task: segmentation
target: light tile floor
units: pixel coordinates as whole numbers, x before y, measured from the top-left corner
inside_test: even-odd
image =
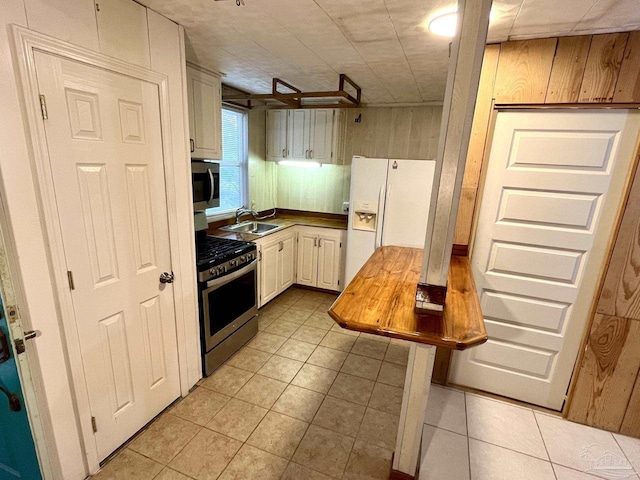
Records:
[[[336,296],[291,288],[260,311],[259,334],[211,376],[202,380],[194,391],[166,411],[117,453],[96,476],[94,480],[258,480],[331,480],[387,480],[396,436],[409,348],[407,343],[341,329],[325,314]],[[594,480],[600,477],[639,479],[630,465],[640,468],[640,441],[581,426],[533,410],[448,388],[433,386],[423,436],[423,459],[420,480],[433,480]],[[618,477],[611,476],[596,462],[600,459],[618,460]],[[595,467],[591,474],[581,473]]]

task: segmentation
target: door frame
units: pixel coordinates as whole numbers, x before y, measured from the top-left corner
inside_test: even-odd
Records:
[[[48,445],[45,424],[48,419],[46,404],[40,393],[42,389],[36,353],[33,348],[31,342],[25,342],[26,351],[19,355],[15,350],[15,341],[19,339],[24,340],[24,330],[30,330],[30,323],[28,311],[21,288],[21,280],[18,273],[17,262],[17,256],[10,232],[8,218],[3,199],[0,196],[0,293],[3,299],[5,312],[10,308],[14,308],[17,315],[13,318],[7,318],[9,339],[14,356],[28,419],[41,473],[44,480],[53,480],[59,473],[58,468],[55,475],[52,460],[55,455],[55,445]]]
[[[168,86],[168,79],[166,75],[135,65],[14,25],[12,29],[18,74],[17,83],[22,89],[22,98],[27,129],[27,139],[31,153],[40,219],[48,246],[49,271],[57,302],[57,315],[65,337],[64,346],[74,389],[75,411],[85,454],[88,472],[96,472],[100,466],[96,441],[91,424],[91,411],[72,299],[68,286],[61,227],[58,221],[58,213],[44,125],[42,119],[34,55],[35,50],[89,66],[157,85],[159,96],[160,124],[162,139],[169,236],[172,270],[180,272],[180,245],[178,237],[179,219],[175,199],[176,183],[172,143]],[[186,326],[189,319],[186,315],[186,302],[181,282],[175,282],[173,286],[180,387],[182,396],[189,392]]]
[[[617,203],[615,211],[609,213],[613,218],[613,228],[608,237],[599,239],[599,246],[604,252],[602,263],[598,265],[591,265],[589,271],[584,274],[585,278],[591,274],[593,297],[579,306],[585,319],[584,323],[580,328],[576,327],[576,336],[578,348],[569,379],[564,404],[559,412],[565,419],[568,414],[568,408],[571,401],[577,372],[585,352],[585,348],[594,318],[598,300],[598,294],[602,288],[606,274],[606,269],[611,257],[627,200],[631,190],[634,173],[640,162],[640,134],[630,152],[631,158],[623,161],[628,162],[625,178],[612,178],[609,188],[614,181],[622,184],[620,196],[616,199]],[[489,118],[482,162],[472,220],[468,249],[468,255],[470,260],[474,250],[479,218],[487,176],[498,114],[508,112],[538,112],[546,110],[554,112],[575,112],[601,110],[625,111],[631,114],[637,115],[638,104],[573,104],[551,105],[523,104],[496,104],[493,100]],[[448,383],[454,357],[450,356],[448,363],[447,381]],[[596,247],[595,241],[592,249]]]

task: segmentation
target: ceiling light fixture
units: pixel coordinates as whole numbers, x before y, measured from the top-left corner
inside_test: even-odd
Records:
[[[298,161],[296,160],[284,160],[278,161],[278,165],[287,166],[301,167],[306,168],[318,168],[322,166],[322,164],[318,162],[311,162],[303,160]]]
[[[448,37],[454,37],[456,32],[457,22],[457,8],[455,7],[442,10],[437,12],[428,19],[426,23],[430,32],[436,35]]]

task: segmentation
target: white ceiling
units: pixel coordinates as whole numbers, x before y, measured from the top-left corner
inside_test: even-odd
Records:
[[[305,91],[337,90],[338,74],[344,72],[362,87],[364,103],[440,102],[443,98],[447,72],[449,39],[433,35],[420,24],[436,10],[456,4],[454,0],[244,0],[246,5],[239,8],[234,0],[140,0],[144,5],[185,26],[187,38],[187,57],[190,62],[224,73],[223,82],[254,93],[270,93],[272,77],[278,77]],[[640,0],[494,0],[488,43],[516,39],[640,29]]]

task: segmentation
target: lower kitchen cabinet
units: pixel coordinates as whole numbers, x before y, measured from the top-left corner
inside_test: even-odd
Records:
[[[259,306],[261,307],[293,284],[295,280],[295,260],[296,232],[292,229],[288,229],[279,233],[273,234],[256,241],[258,249]]]
[[[298,227],[297,279],[295,283],[339,292],[342,288],[342,283],[344,263],[343,259],[346,248],[345,242],[346,232],[341,230],[310,227]]]

